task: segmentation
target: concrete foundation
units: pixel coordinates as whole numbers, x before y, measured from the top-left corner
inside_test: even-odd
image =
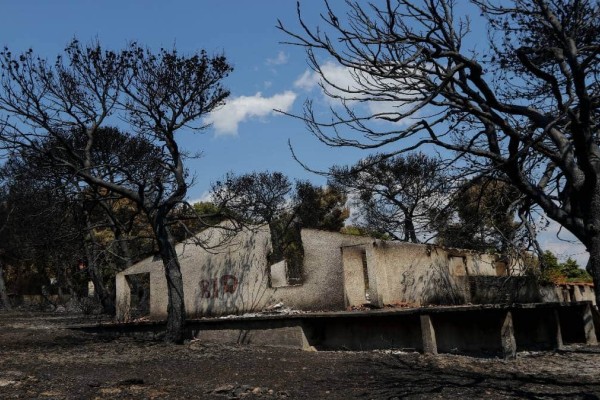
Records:
[[[510,359],[515,357],[516,351],[560,349],[564,343],[596,343],[590,302],[571,303],[543,303],[506,306],[500,305],[441,307],[430,307],[388,311],[309,313],[305,314],[201,319],[188,321],[186,325],[187,337],[203,341],[235,345],[258,345],[281,346],[309,350],[352,350],[395,349],[414,350],[431,354],[448,353],[500,356]],[[165,328],[163,323],[129,324],[81,328],[88,331],[117,335],[141,335],[148,338],[158,337]]]

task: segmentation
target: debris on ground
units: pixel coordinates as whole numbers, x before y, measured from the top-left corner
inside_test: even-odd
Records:
[[[286,348],[212,344],[194,340],[182,345],[171,345],[160,341],[140,340],[128,337],[108,338],[65,328],[71,326],[97,322],[94,317],[64,313],[0,312],[0,399],[190,399],[199,398],[211,400],[238,399],[429,399],[433,398],[488,399],[536,398],[543,399],[600,399],[600,346],[568,345],[556,352],[519,352],[515,360],[444,354],[436,356],[421,354],[409,348],[374,351],[329,351],[309,352]]]

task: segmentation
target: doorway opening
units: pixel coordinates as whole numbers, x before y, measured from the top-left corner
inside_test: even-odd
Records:
[[[150,316],[150,273],[142,273],[140,274],[127,275],[127,280],[130,290],[130,304],[129,308],[130,312],[130,318],[135,320],[141,318]]]

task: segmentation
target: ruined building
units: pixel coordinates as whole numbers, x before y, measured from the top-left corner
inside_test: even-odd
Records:
[[[303,261],[300,281],[291,279],[285,260],[269,266],[268,257],[271,251],[271,241],[268,226],[255,229],[243,229],[231,238],[223,229],[213,228],[201,232],[198,236],[208,249],[195,245],[193,241],[181,243],[177,246],[183,276],[185,305],[189,318],[234,314],[242,314],[261,310],[270,305],[280,303],[293,309],[312,311],[339,311],[367,304],[373,307],[396,306],[416,306],[432,304],[456,304],[529,301],[565,301],[564,289],[551,287],[541,290],[524,277],[510,280],[509,275],[520,274],[493,255],[476,253],[469,251],[443,248],[433,245],[383,241],[370,238],[309,229],[301,230]],[[149,283],[149,316],[154,319],[164,319],[167,313],[167,285],[161,259],[150,257],[119,273],[116,277],[118,318],[123,321],[130,318],[133,298],[130,282],[144,280]],[[571,289],[573,300],[593,300],[593,289],[587,287]]]

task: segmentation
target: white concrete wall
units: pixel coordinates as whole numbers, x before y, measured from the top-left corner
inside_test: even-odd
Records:
[[[304,280],[303,285],[276,287],[269,287],[269,267],[267,263],[267,256],[271,249],[270,235],[267,226],[251,231],[246,229],[238,233],[232,238],[226,238],[227,231],[219,229],[204,231],[198,237],[206,246],[201,247],[189,242],[178,244],[176,248],[180,262],[184,285],[184,299],[188,317],[194,318],[211,315],[241,314],[261,310],[267,306],[282,301],[285,306],[305,310],[343,310],[346,305],[344,293],[344,274],[340,247],[347,245],[369,242],[371,239],[315,230],[303,230],[301,234],[304,248]],[[144,260],[117,275],[117,296],[118,318],[127,319],[130,296],[126,275],[150,273],[150,317],[156,319],[165,318],[167,313],[167,287],[162,260],[158,257],[152,257]]]
[[[466,257],[467,270],[469,275],[486,276],[496,276],[496,264],[497,256],[490,254],[480,254],[472,252],[467,252],[469,253],[465,253]]]
[[[183,276],[185,304],[188,316],[194,318],[211,315],[241,314],[261,310],[274,303],[281,302],[288,307],[305,310],[343,310],[349,306],[365,304],[365,290],[372,304],[379,305],[405,303],[416,305],[469,302],[467,276],[496,276],[495,256],[453,249],[443,249],[438,246],[376,240],[371,238],[307,229],[301,231],[304,254],[303,285],[286,286],[281,274],[283,267],[275,267],[279,275],[272,277],[274,285],[269,285],[270,268],[266,260],[271,248],[270,234],[267,226],[253,230],[245,229],[230,238],[227,230],[211,229],[198,234],[198,238],[205,246],[198,246],[192,242],[182,243],[176,246]],[[126,275],[150,273],[150,313],[152,318],[165,318],[167,313],[167,287],[162,260],[158,257],[151,257],[140,262],[116,276],[118,318],[127,319],[130,300],[129,287],[126,280]],[[362,253],[367,261],[368,291],[364,276]],[[582,297],[590,295],[582,291]]]
[[[496,256],[455,249],[444,249],[438,246],[400,242],[381,241],[377,240],[367,245],[362,249],[349,248],[343,250],[347,305],[358,305],[366,303],[360,294],[363,287],[361,250],[366,251],[369,285],[369,296],[372,302],[380,306],[388,304],[406,303],[416,305],[443,302],[459,302],[468,301],[467,276],[472,275],[496,276]]]
[[[342,310],[346,308],[345,279],[345,273],[342,261],[342,248],[373,242],[370,238],[361,237],[331,232],[308,229],[303,229],[301,235],[304,251],[304,261],[303,272],[304,284],[278,288],[272,295],[274,299],[294,308],[306,310]],[[364,282],[362,286],[364,294]]]
[[[378,271],[378,291],[384,304],[406,303],[418,305],[448,301],[460,302],[464,296],[464,289],[460,278],[467,273],[462,270],[450,271],[448,253],[440,247],[407,243],[378,241],[372,250],[373,257],[368,259],[368,266],[375,262],[375,267]]]
[[[213,315],[239,314],[258,310],[264,307],[269,302],[271,291],[268,286],[267,256],[271,248],[269,230],[264,227],[255,231],[243,230],[230,239],[222,237],[225,232],[217,230],[211,230],[210,234],[209,245],[214,247],[207,251],[197,246],[193,247],[193,251],[184,252],[180,258],[184,280],[184,294],[186,309],[189,316],[194,317]]]
[[[198,317],[206,315],[217,315],[249,312],[265,306],[270,299],[268,291],[267,255],[270,250],[270,236],[267,228],[263,227],[252,231],[245,229],[230,238],[230,232],[222,229],[210,229],[199,234],[198,239],[204,246],[199,246],[190,240],[176,246],[183,278],[185,307],[189,317]],[[119,316],[126,317],[129,300],[129,288],[125,281],[125,276],[141,273],[150,273],[150,316],[155,319],[167,317],[167,285],[162,260],[158,257],[149,257],[117,275],[117,303]]]

